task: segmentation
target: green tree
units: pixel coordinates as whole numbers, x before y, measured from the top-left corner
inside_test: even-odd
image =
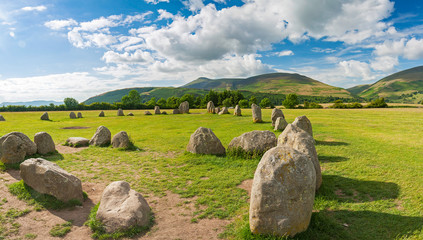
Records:
[[[179,102],[181,103],[185,101],[188,101],[189,102],[189,106],[192,106],[190,107],[194,106],[194,96],[190,94],[186,94],[181,97]]]
[[[148,108],[154,108],[156,105],[156,98],[154,97],[152,97],[149,101],[144,104],[146,104]]]
[[[230,107],[232,105],[230,99],[231,98],[226,98],[228,99],[224,99],[222,103],[223,106],[226,107]]]
[[[77,100],[73,98],[65,98],[64,101],[64,103],[66,107],[66,109],[73,110],[77,109],[78,105],[79,104]]]
[[[134,108],[141,103],[141,98],[137,90],[132,90],[128,93],[129,94],[122,97],[121,101],[124,107]]]
[[[161,107],[159,108],[165,108],[167,103],[165,99],[164,98],[160,98],[157,102],[157,105]]]
[[[167,105],[166,103],[167,107],[168,107],[173,109],[178,108],[179,104],[179,98],[173,96],[168,98],[167,99]]]
[[[271,102],[269,98],[263,98],[260,103],[260,107],[262,108],[271,107]]]
[[[295,106],[299,104],[298,97],[296,94],[289,94],[285,97],[287,98],[282,102],[282,104],[285,108],[290,109],[295,108]]]
[[[257,104],[257,98],[255,96],[251,96],[250,101],[249,99],[249,103],[250,107],[253,103],[256,104]]]
[[[246,108],[250,107],[249,104],[248,100],[244,99],[243,99],[239,101],[238,105],[242,108]]]

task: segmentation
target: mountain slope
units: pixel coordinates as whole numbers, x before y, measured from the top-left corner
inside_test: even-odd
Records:
[[[244,90],[254,92],[261,92],[283,94],[295,93],[299,95],[318,96],[332,96],[349,98],[351,95],[347,90],[340,88],[331,86],[302,75],[287,73],[271,73],[269,74],[265,74],[243,79],[236,79],[238,78],[231,79],[227,78],[221,79],[216,79],[200,78],[181,87],[184,88],[193,88],[211,90],[209,89],[218,90]]]
[[[388,76],[380,80],[375,83],[370,85],[357,94],[358,96],[366,98],[372,98],[383,97],[392,101],[415,102],[420,102],[423,98],[423,66],[417,67],[398,72],[394,74]]]
[[[21,106],[23,105],[28,106],[46,106],[51,104],[51,103],[55,105],[60,105],[64,103],[62,102],[52,101],[38,100],[38,101],[20,102],[4,102],[0,104],[0,106],[10,106],[8,105]]]

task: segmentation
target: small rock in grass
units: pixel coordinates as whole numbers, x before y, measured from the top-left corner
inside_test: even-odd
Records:
[[[131,111],[130,114],[129,112],[127,116],[134,116],[134,115]]]
[[[272,111],[271,117],[272,123],[272,127],[275,127],[276,122],[277,118],[281,117],[284,118],[284,115],[281,109],[275,108]]]
[[[117,116],[124,116],[124,115],[123,111],[120,107],[117,112]]]
[[[1,115],[0,116],[0,121],[6,121],[4,117]]]
[[[49,120],[49,116],[47,112],[44,112],[40,119],[43,120]]]
[[[160,107],[159,106],[155,106],[154,110],[154,114],[161,114],[160,109]]]
[[[120,132],[113,136],[112,141],[112,146],[115,148],[129,148],[131,144],[128,134],[124,131],[120,131]]]
[[[260,131],[257,130],[249,132],[243,134],[238,137],[235,137],[229,144],[228,149],[232,149],[241,148],[246,152],[253,153],[253,152],[262,153],[276,146],[277,144],[277,139],[274,133],[269,131]]]
[[[150,111],[146,111],[145,110],[144,115],[152,115]]]
[[[80,112],[78,112],[77,117],[79,118],[83,118],[82,113]]]
[[[74,112],[70,112],[69,116],[71,120],[72,119],[76,119],[77,118],[75,113]]]
[[[104,111],[101,111],[99,115],[99,117],[105,117]]]
[[[179,109],[173,109],[173,114],[180,114],[180,113]]]
[[[65,145],[73,147],[84,147],[89,145],[89,139],[88,139],[81,137],[70,137],[66,140],[66,144]]]
[[[225,114],[229,114],[228,107],[223,107],[222,110],[217,114],[221,115]]]

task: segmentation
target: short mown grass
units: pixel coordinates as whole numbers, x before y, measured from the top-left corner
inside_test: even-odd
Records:
[[[57,225],[53,226],[49,233],[51,236],[56,237],[63,237],[67,235],[71,230],[72,226],[72,222],[68,222],[70,221],[60,224],[55,224]]]
[[[9,121],[0,123],[0,135],[13,131],[23,132],[32,138],[36,132],[47,131],[57,144],[63,144],[68,137],[80,137],[91,138],[98,126],[103,125],[109,128],[113,135],[120,131],[126,131],[140,151],[123,151],[111,148],[90,147],[78,153],[47,157],[66,170],[75,174],[84,181],[107,183],[119,180],[130,182],[131,187],[147,197],[153,195],[164,196],[168,190],[195,202],[196,209],[192,216],[193,222],[199,222],[203,218],[234,219],[222,236],[228,239],[284,239],[267,236],[256,236],[249,233],[248,216],[248,194],[237,186],[245,180],[252,179],[260,158],[249,159],[229,155],[223,156],[197,155],[184,152],[190,136],[199,126],[211,128],[226,148],[233,138],[252,130],[273,130],[270,123],[253,124],[250,110],[243,110],[243,116],[201,114],[207,110],[192,110],[192,114],[143,116],[143,110],[134,110],[135,117],[117,117],[115,111],[105,111],[106,117],[102,118],[96,117],[100,111],[83,111],[84,119],[69,119],[68,112],[51,112],[49,122],[39,120],[40,113],[2,113]],[[306,115],[312,123],[317,150],[322,169],[323,185],[317,193],[310,227],[306,232],[296,235],[295,239],[422,239],[423,231],[423,126],[423,109],[360,109],[354,110],[332,109],[294,109],[283,111],[288,122],[292,122],[297,116]],[[262,116],[265,121],[270,120],[271,110],[265,109]],[[84,126],[88,129],[60,129],[71,126]]]

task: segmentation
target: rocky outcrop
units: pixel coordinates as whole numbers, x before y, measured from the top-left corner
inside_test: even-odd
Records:
[[[211,101],[210,100],[207,104],[207,112],[210,113],[214,114],[215,112],[215,107],[213,102]]]
[[[271,117],[272,123],[272,127],[275,127],[276,122],[277,118],[281,117],[284,118],[284,115],[281,109],[275,108],[272,111]]]
[[[257,105],[253,103],[251,106],[252,112],[252,116],[254,124],[255,123],[259,123],[263,122],[262,119],[262,117],[261,108]]]
[[[268,150],[276,146],[277,144],[277,139],[274,133],[269,131],[259,131],[255,130],[255,131],[248,132],[243,134],[238,137],[236,137],[229,143],[228,150],[233,149],[242,148],[245,152],[254,153],[263,153]]]
[[[187,151],[198,154],[204,154],[221,155],[225,154],[226,151],[221,142],[213,132],[210,128],[199,127],[191,136],[189,142],[187,146]]]
[[[104,189],[96,216],[97,219],[102,222],[107,233],[110,233],[121,230],[126,230],[135,226],[148,226],[150,222],[151,211],[148,204],[141,194],[131,189],[128,183],[124,181],[117,181],[110,184]]]
[[[111,140],[111,134],[110,130],[106,127],[105,126],[101,126],[97,128],[96,132],[91,139],[89,143],[91,144],[89,145],[102,146],[107,146],[110,144]]]
[[[315,194],[315,173],[313,165],[305,155],[294,149],[286,146],[278,146],[267,151],[263,156],[256,169],[252,186],[251,198],[249,216],[250,229],[253,234],[268,234],[283,237],[288,235],[292,237],[308,228],[312,213]]]
[[[131,142],[128,135],[125,131],[120,131],[120,132],[113,136],[112,141],[112,146],[115,148],[128,148],[131,146]]]
[[[34,137],[34,141],[37,147],[37,151],[38,153],[43,155],[49,153],[55,152],[56,151],[54,142],[52,138],[48,133],[44,132],[38,132],[40,133],[36,133]]]
[[[83,197],[81,181],[73,175],[67,172],[54,163],[53,163],[41,158],[31,158],[20,164],[20,175],[24,182],[38,192],[51,195],[64,202],[67,202],[71,200],[77,200],[83,203]]]

